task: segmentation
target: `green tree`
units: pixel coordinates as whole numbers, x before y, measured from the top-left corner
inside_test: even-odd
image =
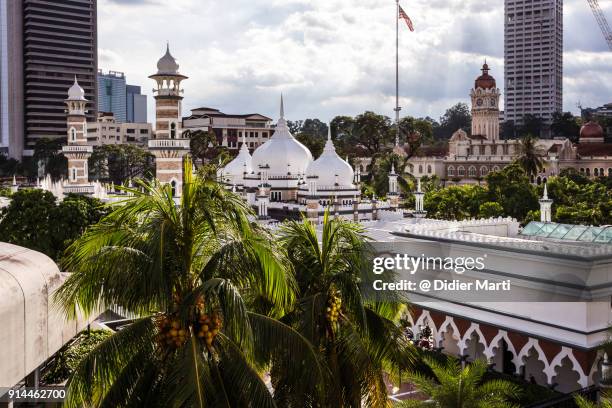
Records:
[[[495,202],[486,202],[481,204],[479,208],[479,217],[483,218],[498,217],[503,215],[503,207],[499,203]]]
[[[579,395],[578,394],[575,398],[575,402],[578,408],[612,408],[612,401],[610,400],[604,400],[599,403],[592,402],[583,397]]]
[[[364,113],[356,116],[350,142],[363,146],[370,157],[382,152],[394,139],[394,135],[392,125],[390,120],[387,116],[379,115],[368,110]]]
[[[38,251],[54,258],[57,250],[52,235],[50,222],[56,207],[56,199],[52,193],[37,189],[21,190],[12,195],[10,204],[0,212],[0,235],[3,241]]]
[[[190,148],[192,157],[198,162],[202,164],[218,160],[219,155],[223,153],[229,156],[225,147],[219,146],[216,134],[211,130],[207,131],[199,130],[187,130],[184,134],[185,137],[190,139]],[[242,143],[239,138],[239,143]]]
[[[566,137],[570,139],[574,143],[578,142],[580,129],[580,125],[578,122],[578,118],[574,117],[571,112],[554,112],[552,117],[552,121],[551,128],[553,135],[559,137]]]
[[[145,149],[135,145],[127,144],[119,144],[115,145],[104,145],[95,147],[93,153],[88,162],[90,173],[94,179],[115,183],[117,185],[122,184],[129,179],[140,178],[151,178],[154,173],[154,157]]]
[[[315,158],[319,157],[323,151],[325,143],[325,139],[319,136],[313,135],[306,133],[299,133],[295,136],[298,141],[306,146],[310,151]]]
[[[3,241],[26,247],[44,253],[50,257],[57,260],[65,249],[86,230],[88,226],[97,222],[106,214],[106,209],[99,200],[83,196],[69,195],[58,205],[52,193],[37,189],[28,189],[19,191],[11,196],[11,203],[0,212],[0,235]]]
[[[503,207],[503,213],[522,221],[531,210],[536,210],[539,208],[538,199],[535,189],[530,183],[527,175],[521,166],[515,163],[510,165],[499,171],[489,173],[486,177],[488,191],[486,197],[486,201],[497,202]]]
[[[446,110],[445,114],[440,119],[440,126],[437,130],[436,138],[441,139],[448,139],[453,133],[459,129],[462,129],[470,134],[471,130],[471,114],[468,105],[464,103],[459,103]]]
[[[523,116],[522,122],[522,126],[520,126],[519,132],[521,136],[534,135],[539,138],[544,126],[544,122],[542,118],[538,116],[531,114],[527,114]]]
[[[50,174],[53,179],[59,179],[66,176],[67,168],[67,160],[61,152],[62,146],[62,141],[58,139],[41,138],[36,141],[34,148],[33,160],[35,164],[40,164],[43,166],[45,174]]]
[[[316,119],[305,119],[302,124],[300,130],[299,128],[299,133],[308,135],[324,139],[327,137],[328,129],[328,125],[320,120],[315,118]]]
[[[487,370],[487,364],[485,360],[477,360],[463,368],[457,360],[449,358],[443,363],[430,358],[426,358],[425,362],[432,372],[433,376],[424,375],[418,372],[410,372],[407,377],[414,383],[417,389],[429,396],[430,401],[407,400],[397,404],[397,408],[424,408],[428,407],[449,408],[502,408],[519,407],[513,403],[520,395],[520,390],[518,386],[508,381],[502,380],[493,380],[485,381],[483,378]]]
[[[410,369],[414,361],[414,350],[398,325],[399,317],[405,306],[398,298],[373,299],[363,291],[361,269],[365,262],[370,265],[363,256],[369,249],[362,226],[338,219],[331,219],[326,212],[320,237],[314,226],[306,220],[286,222],[281,228],[280,239],[295,270],[298,287],[298,307],[283,318],[311,342],[330,373],[325,401],[316,403],[312,396],[295,390],[286,381],[287,373],[297,369],[293,362],[272,371],[272,381],[278,406],[367,407],[384,407],[388,402],[385,381],[385,373],[391,374]]]
[[[103,305],[117,304],[141,316],[99,345],[83,359],[69,381],[65,406],[228,407],[274,407],[273,398],[261,377],[262,370],[289,355],[301,364],[301,369],[288,373],[286,381],[297,389],[304,387],[315,390],[321,382],[322,372],[311,346],[299,333],[271,317],[280,315],[290,308],[295,297],[295,286],[284,256],[266,230],[248,221],[253,212],[243,200],[216,183],[193,177],[189,160],[185,162],[180,206],[176,205],[169,186],[139,181],[138,188],[130,190],[133,196],[114,208],[113,212],[91,228],[70,247],[61,265],[72,273],[55,297],[71,317],[77,309],[88,316]],[[253,302],[265,306],[266,315],[248,311]]]
[[[519,156],[517,161],[527,174],[529,177],[534,177],[544,169],[544,162],[542,158],[543,153],[537,144],[538,139],[530,134],[527,134],[521,138],[519,148]]]

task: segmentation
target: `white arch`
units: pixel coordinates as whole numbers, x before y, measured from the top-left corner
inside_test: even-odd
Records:
[[[471,335],[475,332],[479,337],[479,343],[483,345],[485,349],[483,353],[489,360],[493,355],[487,353],[487,346],[485,337],[480,329],[479,324],[471,322],[472,323],[464,335],[462,341],[466,348],[467,346],[467,341],[471,339]]]
[[[499,347],[500,340],[505,340],[508,347],[508,351],[511,351],[513,355],[512,361],[515,366],[516,374],[520,374],[520,367],[518,358],[518,354],[515,349],[514,344],[510,340],[506,331],[504,330],[499,330],[498,334],[492,339],[488,347],[484,351],[485,355],[489,355],[494,356],[493,350]]]
[[[585,375],[580,364],[578,362],[573,354],[573,350],[569,347],[563,346],[561,351],[554,357],[549,366],[545,371],[545,372],[549,378],[549,383],[552,383],[552,379],[557,374],[555,370],[557,366],[558,367],[562,365],[562,361],[566,356],[572,363],[572,369],[579,374],[579,378],[578,382],[583,388],[588,386],[589,381],[589,377]]]
[[[457,336],[457,347],[458,345],[460,355],[463,355],[465,348],[465,342],[461,340],[460,332],[458,328],[455,323],[453,317],[447,316],[445,320],[441,325],[440,330],[439,328],[440,340],[437,340],[436,346],[438,347],[440,346],[439,342],[442,338],[443,333],[447,332],[449,325],[453,330],[453,334]]]

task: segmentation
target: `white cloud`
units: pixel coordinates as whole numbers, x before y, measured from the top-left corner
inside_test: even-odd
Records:
[[[153,73],[158,58],[163,54],[166,40],[170,40],[171,50],[189,79],[185,83],[184,110],[203,105],[237,113],[258,112],[275,118],[280,91],[286,94],[288,118],[316,117],[327,120],[338,114],[356,114],[369,109],[392,116],[394,103],[395,5],[391,0],[233,0],[226,1],[178,0],[159,2],[155,0],[98,0],[100,68],[125,71],[129,81],[149,91],[153,83],[146,77]],[[459,0],[403,0],[402,5],[414,22],[416,32],[411,33],[400,20],[401,73],[401,102],[403,114],[439,117],[446,108],[459,101],[467,102],[469,90],[485,56],[503,90],[503,1]],[[574,110],[578,99],[585,105],[599,105],[609,102],[612,60],[585,0],[565,0],[565,110]],[[603,11],[610,15],[610,8]]]

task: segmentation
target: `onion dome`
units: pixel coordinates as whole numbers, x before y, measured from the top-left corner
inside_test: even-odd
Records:
[[[591,121],[589,121],[582,126],[580,130],[580,139],[604,139],[604,132],[602,127],[598,123]]]
[[[320,157],[309,165],[306,172],[307,177],[318,176],[317,184],[320,186],[333,186],[337,184],[339,186],[353,186],[354,172],[349,163],[341,158],[337,153],[331,139],[331,123],[329,124],[328,137],[323,152]]]
[[[252,173],[252,158],[250,154],[243,133],[242,140],[242,145],[238,154],[232,161],[227,164],[223,170],[223,176],[230,176],[234,178],[242,178],[245,172],[248,174]]]
[[[79,85],[75,74],[75,77],[74,84],[69,88],[68,93],[68,100],[75,100],[86,101],[84,89]]]
[[[489,70],[489,67],[485,60],[485,62],[481,70],[482,74],[475,80],[475,89],[479,88],[486,89],[491,89],[496,88],[496,81],[492,76],[488,74]]]
[[[308,148],[295,139],[291,134],[288,128],[287,123],[284,117],[284,108],[283,99],[281,95],[280,118],[277,123],[275,131],[272,137],[266,142],[255,150],[253,154],[252,161],[253,171],[258,172],[260,168],[266,168],[269,175],[283,176],[289,173],[294,174],[304,174],[308,166],[313,160],[312,155]]]
[[[167,49],[165,55],[161,58],[159,60],[157,64],[158,71],[156,75],[177,75],[178,73],[179,66],[174,58],[170,53],[169,48],[169,44],[167,44]]]

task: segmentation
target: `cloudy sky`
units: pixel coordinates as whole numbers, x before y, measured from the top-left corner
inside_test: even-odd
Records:
[[[129,84],[141,85],[149,96],[154,83],[146,77],[153,73],[168,41],[182,73],[190,77],[185,83],[184,115],[191,108],[202,106],[215,107],[227,113],[260,113],[277,118],[279,93],[285,94],[286,116],[290,119],[319,118],[326,121],[340,114],[354,115],[369,109],[392,117],[394,104],[395,20],[395,1],[389,0],[98,0],[99,68],[126,72]],[[468,102],[468,93],[485,57],[503,92],[503,0],[400,0],[403,7],[412,18],[417,32],[411,33],[404,25],[400,26],[400,96],[403,115],[439,117],[446,108],[460,101]],[[577,111],[576,105],[599,106],[612,101],[612,59],[586,0],[564,0],[564,17],[564,110]],[[604,12],[612,22],[612,0],[599,0]],[[153,118],[153,100],[149,99],[149,116]]]

